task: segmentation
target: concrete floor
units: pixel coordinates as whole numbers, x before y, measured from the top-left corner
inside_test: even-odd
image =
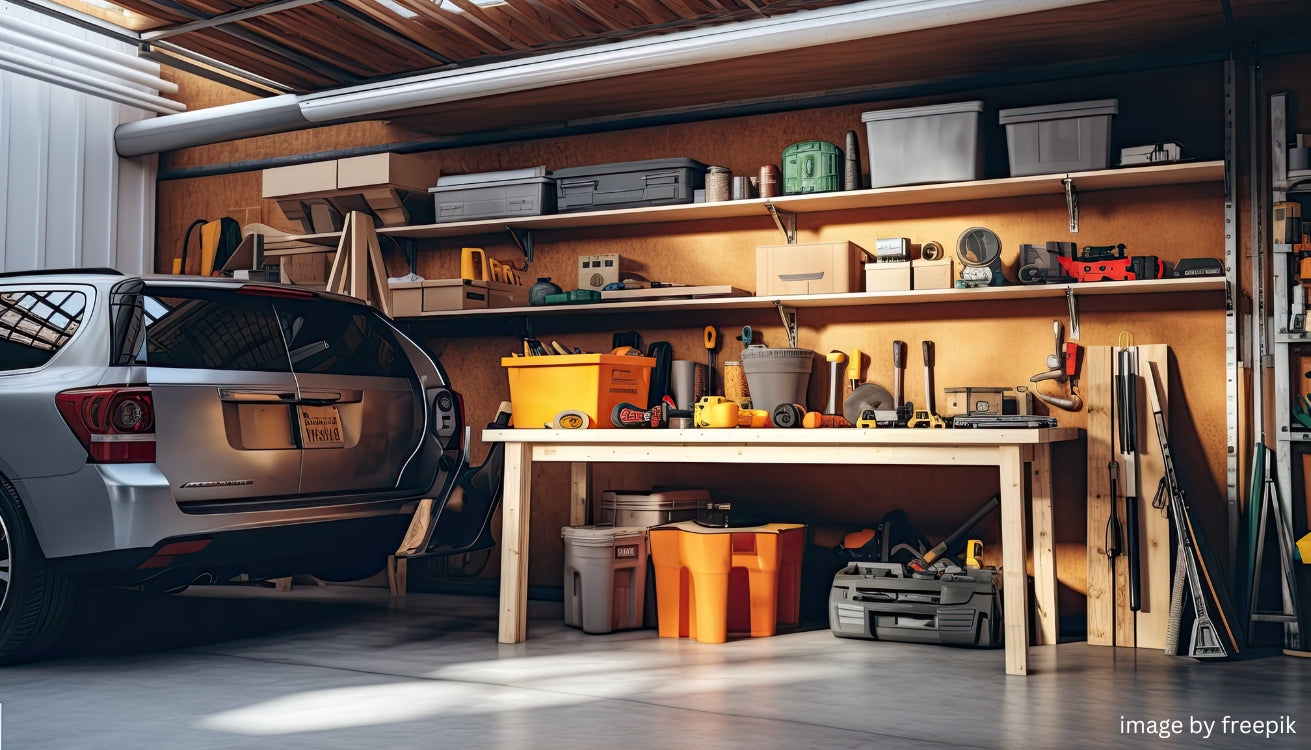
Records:
[[[494,599],[417,594],[394,608],[383,590],[343,587],[299,587],[289,594],[249,588],[208,587],[172,597],[97,591],[82,602],[62,656],[42,662],[0,669],[1,747],[9,750],[286,748],[634,749],[659,748],[1026,748],[1163,747],[1160,735],[1124,735],[1120,720],[1182,720],[1182,735],[1168,741],[1174,747],[1307,747],[1311,728],[1311,660],[1278,657],[1206,664],[1151,653],[1088,647],[1081,643],[1032,650],[1030,677],[1005,677],[1002,652],[835,639],[824,629],[712,646],[658,637],[651,630],[592,637],[562,625],[559,604],[532,602],[529,642],[513,646],[497,645]],[[1223,717],[1254,720],[1291,716],[1297,734],[1271,737],[1221,733]],[[1193,719],[1218,722],[1210,739],[1189,733]]]

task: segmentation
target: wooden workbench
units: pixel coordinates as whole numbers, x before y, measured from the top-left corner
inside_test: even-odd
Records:
[[[1038,619],[1037,645],[1057,644],[1056,572],[1054,551],[1050,444],[1078,438],[1077,428],[996,430],[822,429],[815,430],[739,429],[720,430],[561,430],[527,429],[484,430],[483,441],[505,443],[502,550],[499,641],[513,644],[526,639],[527,576],[532,467],[533,462],[571,462],[570,524],[586,523],[591,462],[652,463],[808,464],[996,466],[1000,477],[1003,565],[1006,672],[1017,676],[1027,674],[1028,618],[1025,489],[1027,483],[1032,506],[1035,594]]]

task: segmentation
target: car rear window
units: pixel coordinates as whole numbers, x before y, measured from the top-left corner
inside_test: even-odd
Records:
[[[286,332],[293,368],[297,373],[316,373],[363,376],[408,377],[414,374],[407,357],[396,342],[391,331],[380,317],[367,308],[326,300],[292,300],[278,299],[274,303]]]
[[[146,364],[155,367],[249,371],[290,372],[290,364],[279,324],[270,301],[266,298],[241,296],[223,290],[147,288],[143,300],[143,313],[146,325]]]
[[[35,368],[45,365],[70,341],[82,321],[86,305],[85,293],[68,289],[42,289],[34,290],[0,292],[0,372]]]

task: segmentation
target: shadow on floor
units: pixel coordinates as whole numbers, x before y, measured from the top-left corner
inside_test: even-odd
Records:
[[[66,630],[47,658],[120,656],[153,653],[247,638],[323,628],[363,618],[377,609],[357,601],[286,599],[262,596],[205,596],[173,595],[106,588],[92,588],[80,592]]]

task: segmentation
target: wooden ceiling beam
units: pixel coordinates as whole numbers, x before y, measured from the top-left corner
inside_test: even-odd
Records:
[[[516,7],[522,4],[527,7],[521,10],[525,12],[530,8],[538,17],[551,24],[559,36],[566,38],[572,38],[586,36],[592,33],[585,29],[566,13],[561,11],[554,2],[543,2],[539,0],[506,0],[507,4]]]
[[[434,61],[440,65],[453,64],[453,59],[428,48],[406,35],[378,22],[369,15],[340,0],[324,0],[323,9],[332,12],[336,17],[344,20],[355,28],[387,45],[396,45],[402,47],[420,58]],[[410,23],[412,27],[423,28],[418,24]]]
[[[191,31],[223,25],[250,18],[261,16],[307,5],[323,2],[325,0],[279,0],[277,1],[244,8],[198,20],[148,31],[142,33],[142,39],[146,41],[155,41]]]
[[[340,0],[346,5],[371,18],[376,22],[415,42],[428,48],[434,53],[454,62],[479,53],[470,45],[441,32],[424,23],[422,15],[412,19],[403,18],[377,4],[374,0]]]
[[[463,14],[456,14],[440,9],[437,4],[429,0],[394,0],[399,4],[415,12],[434,23],[469,41],[484,54],[497,54],[505,52],[509,47],[503,44],[497,45],[499,40],[496,36],[486,37],[478,33],[486,34],[479,27],[467,28],[464,22]]]
[[[523,27],[545,42],[555,43],[565,40],[571,35],[567,33],[560,33],[555,24],[551,23],[549,19],[540,17],[529,9],[521,7],[507,0],[503,0],[502,4],[494,9],[509,18],[512,23],[515,19]]]
[[[525,51],[542,45],[547,41],[528,33],[529,29],[519,29],[497,14],[491,13],[468,0],[445,0],[463,11],[464,17],[498,39],[507,46]]]

